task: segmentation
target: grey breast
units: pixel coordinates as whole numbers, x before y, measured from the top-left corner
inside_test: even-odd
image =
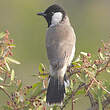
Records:
[[[59,68],[64,66],[65,62],[67,65],[68,67],[69,61],[69,57],[71,56],[72,52],[73,46],[75,46],[75,40],[76,40],[73,28],[72,29],[71,25],[63,24],[58,24],[58,25],[50,27],[47,32],[46,41],[47,54],[49,61],[50,65],[53,67],[59,67]]]

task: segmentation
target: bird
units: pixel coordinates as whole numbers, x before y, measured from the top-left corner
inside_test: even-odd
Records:
[[[43,12],[36,13],[38,14],[36,15],[43,16],[47,22],[48,26],[46,35],[46,39],[45,41],[46,45],[47,55],[49,63],[49,73],[50,73],[48,82],[48,86],[46,96],[46,102],[49,106],[54,105],[62,105],[64,100],[65,94],[66,93],[65,88],[68,83],[68,81],[66,75],[67,67],[70,66],[72,61],[74,57],[75,51],[76,38],[74,30],[71,24],[68,16],[64,9],[59,5],[58,4],[54,4],[50,6]]]

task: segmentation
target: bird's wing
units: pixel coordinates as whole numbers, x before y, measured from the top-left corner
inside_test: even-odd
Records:
[[[73,47],[75,47],[75,43],[76,39],[73,28],[69,25],[57,25],[59,26],[54,26],[49,28],[47,32],[46,41],[47,55],[51,66],[54,68],[59,69],[57,68],[62,68],[65,63],[65,61],[68,67],[69,62],[70,64],[69,60],[71,56]]]

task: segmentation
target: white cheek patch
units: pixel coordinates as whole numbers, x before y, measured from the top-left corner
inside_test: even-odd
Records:
[[[61,12],[57,12],[53,14],[51,24],[54,25],[59,24],[57,23],[61,22],[63,15]]]

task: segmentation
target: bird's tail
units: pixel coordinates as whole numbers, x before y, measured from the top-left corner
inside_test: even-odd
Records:
[[[61,105],[63,101],[64,97],[65,91],[64,79],[62,79],[64,80],[53,77],[50,77],[49,82],[48,89],[47,90],[46,101],[48,105],[59,104]]]

